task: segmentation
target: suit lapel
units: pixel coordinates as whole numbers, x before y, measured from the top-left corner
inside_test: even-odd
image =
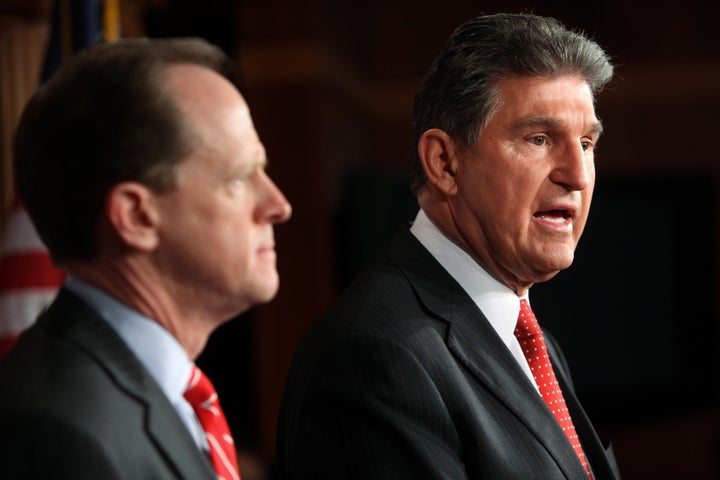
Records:
[[[100,367],[104,369],[121,391],[144,406],[146,410],[146,425],[148,437],[176,471],[178,478],[195,479],[216,478],[207,458],[195,444],[185,426],[168,399],[151,376],[111,327],[81,300],[69,291],[62,289],[56,300],[41,320],[47,328],[75,343],[97,361]]]
[[[436,316],[449,324],[447,347],[481,384],[494,393],[537,439],[554,459],[567,478],[583,478],[586,474],[560,427],[535,389],[500,338],[482,313],[459,285],[409,231],[405,230],[398,235],[390,251],[390,259],[402,269],[426,308]]]

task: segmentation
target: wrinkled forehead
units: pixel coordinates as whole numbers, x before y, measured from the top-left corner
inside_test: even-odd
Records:
[[[561,117],[574,116],[576,121],[586,124],[586,128],[598,131],[602,130],[601,124],[596,115],[593,95],[589,84],[582,77],[574,75],[556,77],[510,77],[501,79],[496,82],[493,107],[487,120],[499,115],[514,122],[531,122],[538,118],[549,119],[557,117],[558,122]]]

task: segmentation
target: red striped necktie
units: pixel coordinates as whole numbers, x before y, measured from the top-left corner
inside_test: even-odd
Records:
[[[526,300],[522,299],[520,303],[520,311],[517,325],[514,333],[521,346],[541,395],[557,421],[563,430],[589,477],[593,478],[579,438],[577,434],[549,358],[541,329],[534,314]]]
[[[206,434],[207,441],[210,449],[209,456],[219,480],[240,480],[236,449],[226,419],[219,403],[217,394],[211,382],[197,366],[193,366],[193,368],[188,386],[184,396],[193,408]]]

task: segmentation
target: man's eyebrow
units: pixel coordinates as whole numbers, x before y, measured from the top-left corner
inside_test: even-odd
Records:
[[[562,124],[558,120],[548,117],[533,116],[521,119],[513,125],[515,129],[520,129],[530,127],[558,127]]]
[[[604,129],[603,122],[599,119],[597,119],[595,123],[594,123],[589,131],[591,133],[593,133],[599,136],[603,133]]]
[[[532,127],[556,128],[561,126],[563,123],[551,117],[536,116],[532,117],[528,117],[520,120],[514,124],[514,128],[519,130],[525,128]],[[602,123],[598,118],[588,130],[588,133],[599,135],[603,132],[604,128]]]

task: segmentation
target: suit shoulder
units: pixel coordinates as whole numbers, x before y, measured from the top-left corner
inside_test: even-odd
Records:
[[[75,424],[78,429],[87,428],[100,432],[114,428],[113,419],[118,418],[129,409],[139,409],[138,402],[121,389],[106,367],[86,349],[72,340],[48,328],[42,323],[36,323],[23,336],[0,365],[0,384],[11,386],[13,395],[0,395],[0,422],[5,423],[20,415],[29,418],[36,416],[61,419],[67,423]]]
[[[0,383],[13,386],[14,395],[0,398],[0,412],[45,406],[50,409],[60,409],[70,404],[81,405],[89,403],[102,407],[102,401],[116,390],[108,374],[96,360],[67,340],[43,333],[31,332],[31,336],[16,346],[6,360],[0,364]]]
[[[338,299],[321,317],[314,327],[320,330],[330,330],[338,334],[361,333],[371,333],[383,336],[392,334],[394,328],[410,327],[414,322],[427,321],[427,317],[412,285],[400,268],[385,260],[374,265],[358,277],[341,295]]]

